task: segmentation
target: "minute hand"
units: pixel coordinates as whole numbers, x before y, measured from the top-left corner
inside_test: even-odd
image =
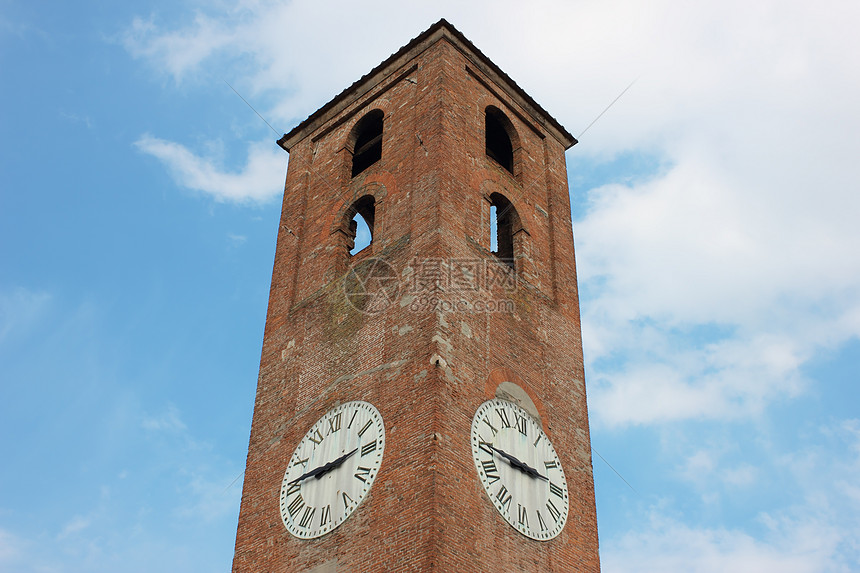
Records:
[[[541,479],[548,482],[548,478],[540,474],[538,471],[527,464],[519,460],[512,455],[502,450],[491,445],[490,447],[497,453],[503,457],[514,467],[525,473],[531,477]]]
[[[356,452],[358,447],[350,452],[344,454],[338,458],[314,469],[289,482],[290,485],[301,481],[310,477],[314,477],[318,479],[330,471],[338,467],[348,458]]]

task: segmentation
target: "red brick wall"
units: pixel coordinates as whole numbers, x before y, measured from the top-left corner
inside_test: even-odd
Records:
[[[575,267],[563,145],[536,120],[485,75],[457,42],[443,39],[392,64],[392,73],[367,93],[355,98],[291,148],[272,282],[233,567],[233,572],[352,571],[599,571],[597,534]],[[483,491],[471,459],[470,424],[476,408],[492,396],[505,371],[536,401],[543,426],[563,462],[571,497],[567,526],[556,539],[540,543],[520,535],[501,518]],[[367,498],[339,528],[316,540],[298,540],[285,531],[279,513],[279,489],[288,459],[306,430],[333,405],[354,399],[372,402],[384,417],[387,444],[379,474]],[[416,289],[438,260],[444,270],[455,260],[505,276],[504,266],[489,252],[489,194],[502,192],[516,208],[526,233],[517,234],[518,274],[507,288],[478,281],[478,289],[459,289],[443,280],[435,294]],[[344,294],[344,274],[354,265],[373,258],[384,258],[400,279],[398,296],[390,308],[378,313],[359,313]],[[382,159],[352,180],[347,142],[352,125],[373,108],[385,112]],[[512,120],[520,140],[514,177],[484,153],[484,108],[494,104]],[[354,200],[369,191],[377,198],[373,245],[350,259],[341,230],[344,213]],[[513,312],[466,312],[423,301],[430,293],[458,305],[510,300]],[[395,78],[415,65],[416,69],[397,82]]]

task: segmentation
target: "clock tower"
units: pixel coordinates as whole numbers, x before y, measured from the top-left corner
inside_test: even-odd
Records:
[[[441,19],[278,140],[290,154],[276,251],[233,565],[233,572],[466,572],[599,571],[597,529],[574,252],[564,153],[577,140],[453,26]]]

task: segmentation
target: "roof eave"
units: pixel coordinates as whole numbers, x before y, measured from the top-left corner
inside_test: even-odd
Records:
[[[278,145],[288,152],[296,144],[318,128],[317,122],[326,117],[328,112],[361,96],[397,70],[400,66],[393,65],[415,50],[410,59],[443,37],[448,33],[465,46],[478,62],[486,67],[503,82],[503,86],[510,90],[544,119],[555,136],[567,149],[577,143],[576,139],[554,118],[535,101],[504,72],[458,30],[443,18],[423,32],[345,89],[278,140]]]

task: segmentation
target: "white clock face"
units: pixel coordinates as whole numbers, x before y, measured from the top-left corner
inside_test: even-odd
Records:
[[[506,521],[520,533],[535,540],[545,541],[556,537],[563,529],[568,515],[569,501],[567,485],[560,459],[540,424],[518,405],[504,400],[496,399],[483,403],[478,409],[472,421],[471,441],[473,457],[480,480],[491,502]]]
[[[331,409],[311,428],[300,442],[291,458],[283,479],[280,496],[280,512],[285,527],[295,537],[307,539],[321,536],[333,530],[349,517],[369,491],[380,467],[384,451],[385,433],[382,417],[374,406],[366,402],[352,401]]]

